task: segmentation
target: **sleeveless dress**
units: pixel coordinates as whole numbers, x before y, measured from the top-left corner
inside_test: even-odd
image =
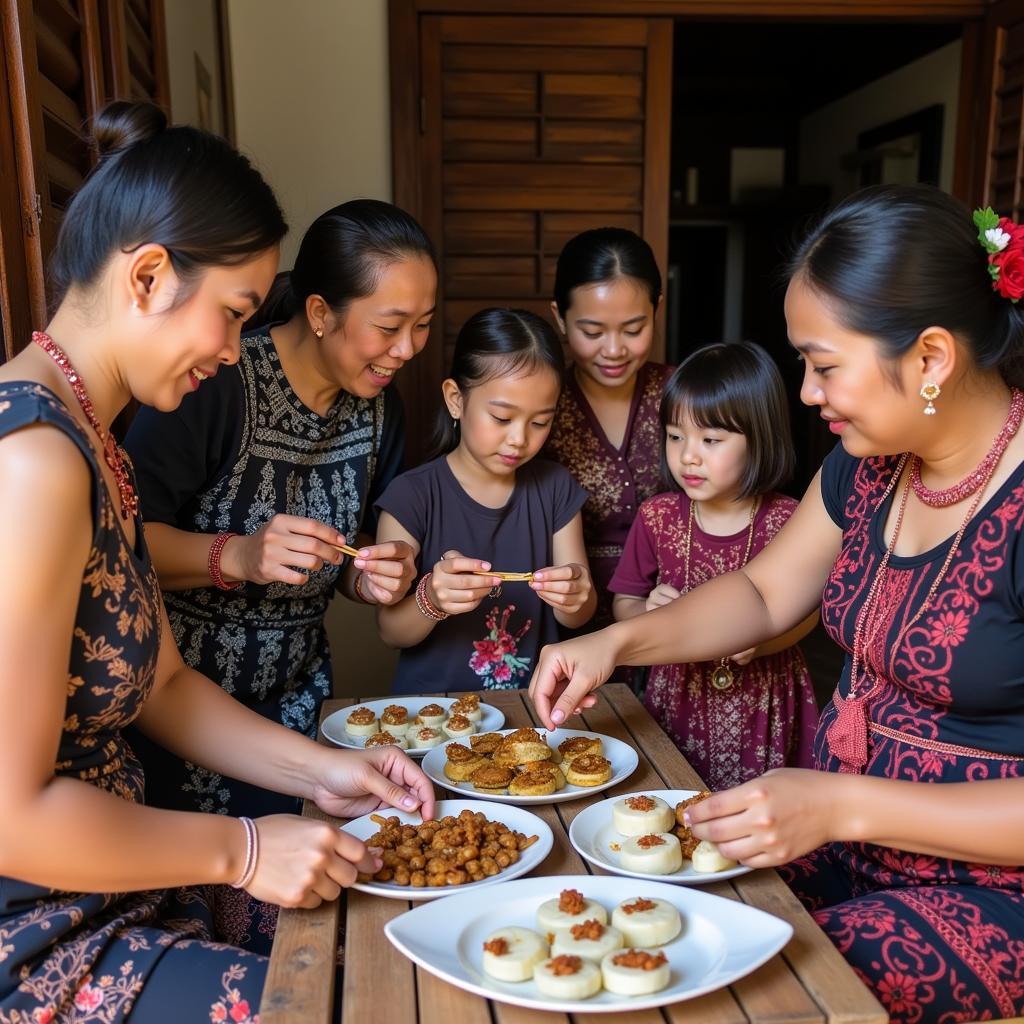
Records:
[[[927,612],[897,642],[905,624],[918,612],[949,551],[952,538],[915,557],[893,557],[876,605],[881,618],[865,656],[874,683],[869,702],[868,775],[937,785],[1024,776],[1024,463],[975,514]],[[887,1009],[892,1020],[912,1024],[1006,1018],[1024,1014],[1024,867],[966,862],[862,843],[832,843],[779,869],[823,929]],[[843,545],[824,589],[821,618],[832,639],[849,652],[837,692],[843,698],[849,691],[854,625],[885,549],[884,524],[895,493],[878,505],[899,458],[854,459],[839,446],[825,459],[821,482],[823,499],[831,517],[843,531]],[[839,771],[841,761],[830,748],[827,732],[836,717],[835,696],[824,711],[816,735],[815,758],[821,770]],[[1008,806],[1007,815],[1020,814],[1020,806]]]
[[[213,941],[211,906],[217,886],[123,893],[67,893],[0,876],[0,1024],[45,1024],[52,1021],[105,1024],[150,1022],[229,1021],[240,1024],[256,1021],[266,970],[266,959]],[[36,423],[58,428],[76,444],[92,469],[94,535],[82,581],[70,657],[66,711],[54,773],[78,779],[132,802],[143,802],[144,780],[142,767],[121,732],[136,718],[153,687],[160,635],[160,596],[140,521],[136,519],[137,550],[130,549],[88,438],[58,398],[45,387],[28,381],[0,385],[0,437]],[[75,837],[57,834],[46,841],[72,844]]]

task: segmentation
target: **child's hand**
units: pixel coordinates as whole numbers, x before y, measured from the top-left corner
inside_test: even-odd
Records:
[[[564,566],[550,567],[535,571],[530,585],[538,594],[542,601],[553,607],[571,614],[580,610],[585,604],[592,589],[592,583],[588,569],[578,564],[573,563]]]
[[[651,591],[646,600],[645,607],[645,611],[649,611],[670,603],[680,597],[681,593],[674,587],[668,584],[660,584]]]
[[[738,665],[743,666],[747,665],[754,657],[757,649],[756,646],[728,657],[728,659]]]
[[[404,541],[390,541],[385,543],[364,546],[360,550],[360,556],[354,563],[356,568],[362,570],[366,588],[378,604],[389,605],[397,603],[407,594],[416,574],[415,555],[411,546]]]
[[[427,583],[427,595],[434,606],[450,615],[462,614],[474,610],[488,594],[491,589],[501,583],[500,578],[473,574],[478,570],[488,571],[491,567],[489,562],[464,556],[456,550],[450,550],[434,565],[431,576]]]

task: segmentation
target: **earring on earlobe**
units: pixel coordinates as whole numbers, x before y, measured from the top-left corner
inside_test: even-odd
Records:
[[[919,392],[920,397],[926,400],[927,404],[923,411],[925,415],[935,415],[937,411],[933,403],[936,398],[941,394],[941,388],[936,382],[926,382],[921,388]]]
[[[132,304],[132,308],[136,310],[140,308],[140,305],[138,299],[133,299]]]
[[[324,331],[322,327],[317,326],[313,328],[313,332],[318,339],[322,339],[323,335],[324,335]]]

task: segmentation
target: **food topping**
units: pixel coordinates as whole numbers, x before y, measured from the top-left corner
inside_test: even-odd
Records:
[[[655,909],[656,905],[654,901],[644,898],[637,898],[632,904],[623,904],[622,909],[626,914],[630,914],[649,911]]]
[[[401,724],[406,722],[408,718],[408,712],[406,707],[399,705],[389,705],[384,711],[381,716],[382,721],[393,724]]]
[[[477,753],[461,744],[457,743],[449,743],[445,749],[447,759],[452,762],[458,764],[467,764],[474,761],[479,761],[481,756]]]
[[[454,714],[449,719],[447,724],[449,728],[454,731],[459,731],[472,728],[472,724],[470,720],[463,715],[459,714]]]
[[[638,838],[637,845],[643,849],[648,849],[662,845],[666,845],[666,841],[657,834],[648,834]]]
[[[600,755],[594,755],[583,755],[575,758],[571,761],[570,766],[573,771],[583,774],[597,774],[606,770],[610,767],[610,763],[607,759]]]
[[[369,747],[391,745],[400,745],[400,739],[387,731],[383,731],[367,737],[364,746]]]
[[[613,956],[612,962],[618,966],[646,971],[654,970],[667,962],[667,958],[663,952],[653,954],[644,950],[630,949]]]
[[[580,957],[569,955],[560,955],[547,962],[547,966],[551,973],[557,976],[568,976],[579,972],[582,966],[582,961]]]
[[[656,805],[654,799],[649,796],[643,795],[631,797],[626,799],[625,803],[630,809],[640,812],[645,812],[653,810]]]
[[[603,925],[596,919],[591,919],[580,924],[571,926],[570,930],[573,937],[576,941],[585,940],[599,940],[604,933],[605,929]]]
[[[347,721],[353,724],[362,725],[372,724],[376,720],[376,716],[373,711],[365,707],[359,707],[349,714]]]
[[[421,717],[434,717],[443,716],[445,713],[444,709],[439,705],[435,703],[432,703],[420,709],[419,713]]]
[[[581,914],[584,911],[586,902],[584,897],[579,891],[572,889],[565,889],[560,894],[558,908],[562,913],[573,915]]]
[[[483,943],[483,949],[488,952],[496,956],[501,956],[506,955],[509,951],[509,945],[505,938],[499,937]]]

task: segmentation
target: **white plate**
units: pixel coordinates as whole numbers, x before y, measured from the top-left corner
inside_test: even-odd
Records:
[[[479,882],[470,882],[460,886],[426,887],[418,888],[377,881],[355,883],[354,888],[373,894],[395,899],[418,900],[433,900],[456,893],[473,891],[524,875],[542,863],[552,848],[553,836],[551,829],[541,818],[531,812],[515,807],[497,808],[476,800],[442,800],[436,804],[435,818],[440,819],[447,815],[457,816],[464,809],[484,813],[489,820],[501,822],[511,829],[527,836],[537,835],[539,840],[522,852],[518,861],[496,875]],[[340,826],[343,830],[365,841],[379,831],[379,826],[366,815]],[[392,808],[384,808],[373,813],[382,817],[396,816],[404,823],[419,825],[422,820],[418,812],[405,812]]]
[[[794,932],[789,924],[749,905],[690,888],[646,881],[624,884],[621,878],[582,875],[519,879],[496,890],[484,901],[462,891],[438,903],[419,906],[385,924],[385,933],[392,944],[417,964],[451,984],[490,999],[535,1009],[572,1013],[610,1013],[653,1008],[706,994],[745,976],[777,954]],[[655,994],[636,997],[617,995],[604,990],[586,1001],[557,1000],[540,993],[533,981],[506,983],[491,978],[482,971],[482,943],[490,932],[502,926],[522,926],[534,929],[537,906],[569,887],[604,905],[609,912],[622,901],[636,897],[657,898],[675,905],[684,920],[681,934],[662,948],[669,961],[672,975],[668,987]]]
[[[659,790],[651,789],[604,800],[585,809],[574,818],[570,826],[569,837],[573,846],[587,861],[609,872],[627,877],[687,885],[700,885],[723,880],[750,872],[752,868],[740,865],[720,872],[696,872],[689,860],[684,859],[682,869],[668,875],[660,875],[631,871],[622,867],[619,853],[612,848],[612,844],[620,844],[625,839],[612,826],[612,805],[614,801],[633,795],[646,795],[663,799],[673,809],[681,801],[698,793],[694,790]]]
[[[347,717],[357,707],[366,707],[379,717],[388,706],[396,704],[404,706],[408,709],[410,719],[416,716],[421,708],[433,703],[447,710],[458,698],[412,696],[408,697],[397,696],[365,702],[344,708],[328,716],[321,724],[321,732],[331,742],[340,746],[355,749],[363,749],[366,737],[349,735],[346,730]],[[505,716],[497,707],[481,703],[482,719],[477,724],[477,733],[497,731],[504,725]],[[404,751],[414,758],[422,757],[433,748]],[[446,736],[444,743],[451,742]],[[468,742],[468,736],[463,738]]]
[[[487,794],[476,791],[470,782],[457,783],[449,779],[444,773],[444,766],[447,761],[445,748],[449,742],[464,742],[458,739],[447,742],[429,751],[421,764],[425,773],[434,782],[454,792],[467,793],[475,798],[520,805],[539,804],[548,804],[579,799],[612,787],[630,776],[638,766],[638,753],[628,744],[617,739],[591,731],[560,729],[551,731],[538,729],[549,745],[555,748],[566,739],[577,736],[599,737],[603,745],[603,754],[611,763],[612,777],[606,782],[597,786],[587,787],[568,784],[562,789],[551,794],[538,796],[519,796],[504,794]],[[499,730],[503,736],[517,730]],[[483,732],[497,730],[479,730]]]

